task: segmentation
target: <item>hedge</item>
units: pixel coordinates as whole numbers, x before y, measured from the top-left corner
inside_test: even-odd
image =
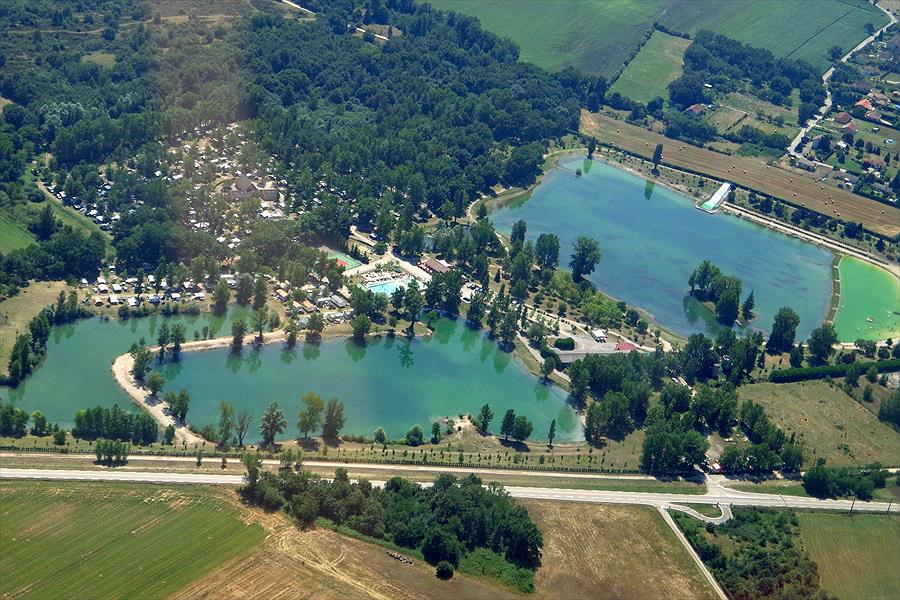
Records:
[[[569,337],[564,338],[558,338],[555,340],[553,346],[561,350],[574,350],[575,346],[575,342],[573,338]]]
[[[864,372],[868,371],[873,365],[881,373],[900,371],[900,358],[887,360],[863,362],[856,362],[848,364],[834,365],[827,365],[803,368],[793,368],[774,371],[769,375],[769,381],[775,383],[784,383],[808,380],[821,379],[828,377],[843,377],[852,365]]]

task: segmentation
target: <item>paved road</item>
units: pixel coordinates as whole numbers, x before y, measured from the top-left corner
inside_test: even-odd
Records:
[[[900,506],[882,502],[853,502],[849,500],[824,500],[813,498],[739,492],[715,485],[705,494],[700,495],[665,493],[650,493],[569,489],[515,486],[504,486],[513,498],[574,501],[579,502],[641,505],[666,508],[674,504],[707,504],[850,511],[851,505],[856,512],[885,512],[900,513]],[[136,482],[158,483],[240,485],[243,477],[237,475],[103,470],[33,469],[18,469],[0,468],[0,479],[26,479]],[[371,481],[374,486],[382,486],[384,481]]]

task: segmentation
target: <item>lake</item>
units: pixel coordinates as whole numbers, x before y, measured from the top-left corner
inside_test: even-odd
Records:
[[[392,437],[400,438],[416,423],[429,433],[431,423],[439,418],[477,412],[487,402],[496,414],[491,429],[496,432],[503,414],[509,407],[529,417],[534,424],[533,439],[546,438],[551,419],[556,419],[559,442],[584,438],[579,418],[566,402],[567,393],[559,387],[542,383],[511,355],[502,351],[481,331],[467,328],[462,321],[437,320],[434,335],[420,338],[374,338],[363,347],[347,339],[330,339],[316,345],[301,344],[289,351],[280,344],[265,345],[260,352],[247,348],[237,357],[226,348],[184,353],[181,363],[167,363],[158,367],[167,379],[166,390],[188,389],[192,397],[187,421],[198,426],[217,422],[220,401],[229,400],[237,411],[246,406],[254,416],[251,439],[257,439],[260,416],[271,400],[276,400],[284,411],[289,424],[287,435],[295,435],[301,396],[313,390],[327,400],[335,396],[345,404],[346,426],[342,432],[370,436],[379,425]],[[17,389],[0,388],[0,396],[30,412],[39,408],[50,420],[70,428],[77,408],[118,403],[132,411],[138,410],[114,382],[110,368],[111,361],[143,336],[151,344],[162,317],[150,317],[122,322],[92,319],[55,329],[48,345],[48,355],[43,365]],[[188,325],[188,337],[208,323],[217,326],[218,336],[229,334],[234,311],[226,317],[177,317]]]
[[[514,222],[522,218],[528,223],[527,239],[533,239],[544,232],[557,234],[561,243],[560,264],[566,268],[574,240],[583,234],[599,240],[603,256],[590,280],[602,291],[648,312],[661,326],[685,336],[695,332],[714,333],[721,327],[708,310],[687,295],[689,274],[704,258],[713,261],[725,273],[742,279],[744,296],[754,291],[757,317],[750,326],[768,333],[775,313],[781,306],[790,306],[801,316],[797,339],[803,339],[826,319],[832,294],[831,267],[833,256],[827,250],[724,213],[709,214],[695,208],[691,198],[600,161],[570,158],[548,173],[530,196],[497,209],[490,216],[498,230],[509,234]],[[574,172],[578,167],[584,172],[579,178]]]

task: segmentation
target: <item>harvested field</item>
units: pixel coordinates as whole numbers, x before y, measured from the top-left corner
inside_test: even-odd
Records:
[[[846,221],[861,222],[865,228],[873,232],[893,237],[900,234],[900,210],[837,188],[825,188],[807,176],[769,165],[754,157],[727,156],[670,138],[601,114],[594,114],[582,111],[580,131],[597,138],[600,142],[617,147],[650,160],[657,143],[664,144],[663,164],[700,173],[778,198],[795,205],[804,205],[808,208]]]
[[[818,457],[825,457],[831,466],[860,466],[877,461],[889,467],[900,466],[900,435],[836,386],[822,380],[781,384],[761,383],[742,386],[739,390],[740,401],[752,400],[763,406],[767,414],[788,436],[795,433],[807,448],[806,462],[810,466]]]
[[[627,599],[664,598],[671,600],[686,598],[712,598],[716,597],[697,566],[655,509],[612,505],[593,505],[552,501],[524,501],[524,505],[544,535],[543,563],[535,577],[535,596],[543,598],[606,598]]]

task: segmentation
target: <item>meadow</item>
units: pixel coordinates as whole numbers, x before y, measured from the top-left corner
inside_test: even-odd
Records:
[[[783,384],[761,383],[742,386],[739,390],[740,401],[752,400],[763,406],[767,414],[789,436],[794,434],[805,444],[807,451],[806,461],[809,466],[819,457],[824,457],[831,466],[860,466],[877,461],[889,467],[900,466],[900,435],[836,386],[820,380]]]
[[[611,90],[634,100],[646,103],[655,97],[668,97],[667,85],[682,74],[684,50],[690,45],[690,41],[663,33],[656,30],[651,37],[614,83]]]
[[[777,55],[806,60],[823,71],[828,67],[827,50],[834,45],[851,47],[866,37],[865,24],[880,26],[887,22],[886,16],[868,3],[850,3],[839,0],[819,0],[811,11],[808,3],[783,0],[731,3],[718,0],[625,0],[612,3],[598,0],[556,0],[550,4],[540,0],[494,0],[488,3],[469,0],[429,0],[430,4],[442,10],[451,10],[478,17],[485,28],[520,44],[522,59],[551,70],[560,70],[569,66],[591,73],[609,76],[616,72],[636,48],[653,22],[658,22],[673,30],[693,34],[702,29],[709,29],[755,46],[769,49]]]
[[[817,563],[822,589],[830,595],[842,598],[867,598],[873,600],[900,598],[900,570],[897,563],[896,550],[900,537],[900,517],[880,515],[852,516],[822,513],[800,512],[798,516],[802,541],[807,554]]]
[[[94,597],[101,598],[164,598],[224,562],[259,544],[265,537],[264,529],[241,520],[241,509],[223,501],[223,496],[232,492],[206,487],[180,486],[175,489],[152,485],[6,481],[0,484],[0,545],[4,550],[1,559],[0,596],[23,598]]]
[[[15,296],[0,302],[0,373],[6,374],[8,369],[8,362],[16,336],[27,329],[29,321],[34,317],[45,307],[56,302],[59,292],[67,289],[65,282],[34,282]]]
[[[8,208],[0,208],[0,252],[7,253],[13,250],[26,247],[35,241],[34,235],[29,231],[25,225],[10,212]]]

